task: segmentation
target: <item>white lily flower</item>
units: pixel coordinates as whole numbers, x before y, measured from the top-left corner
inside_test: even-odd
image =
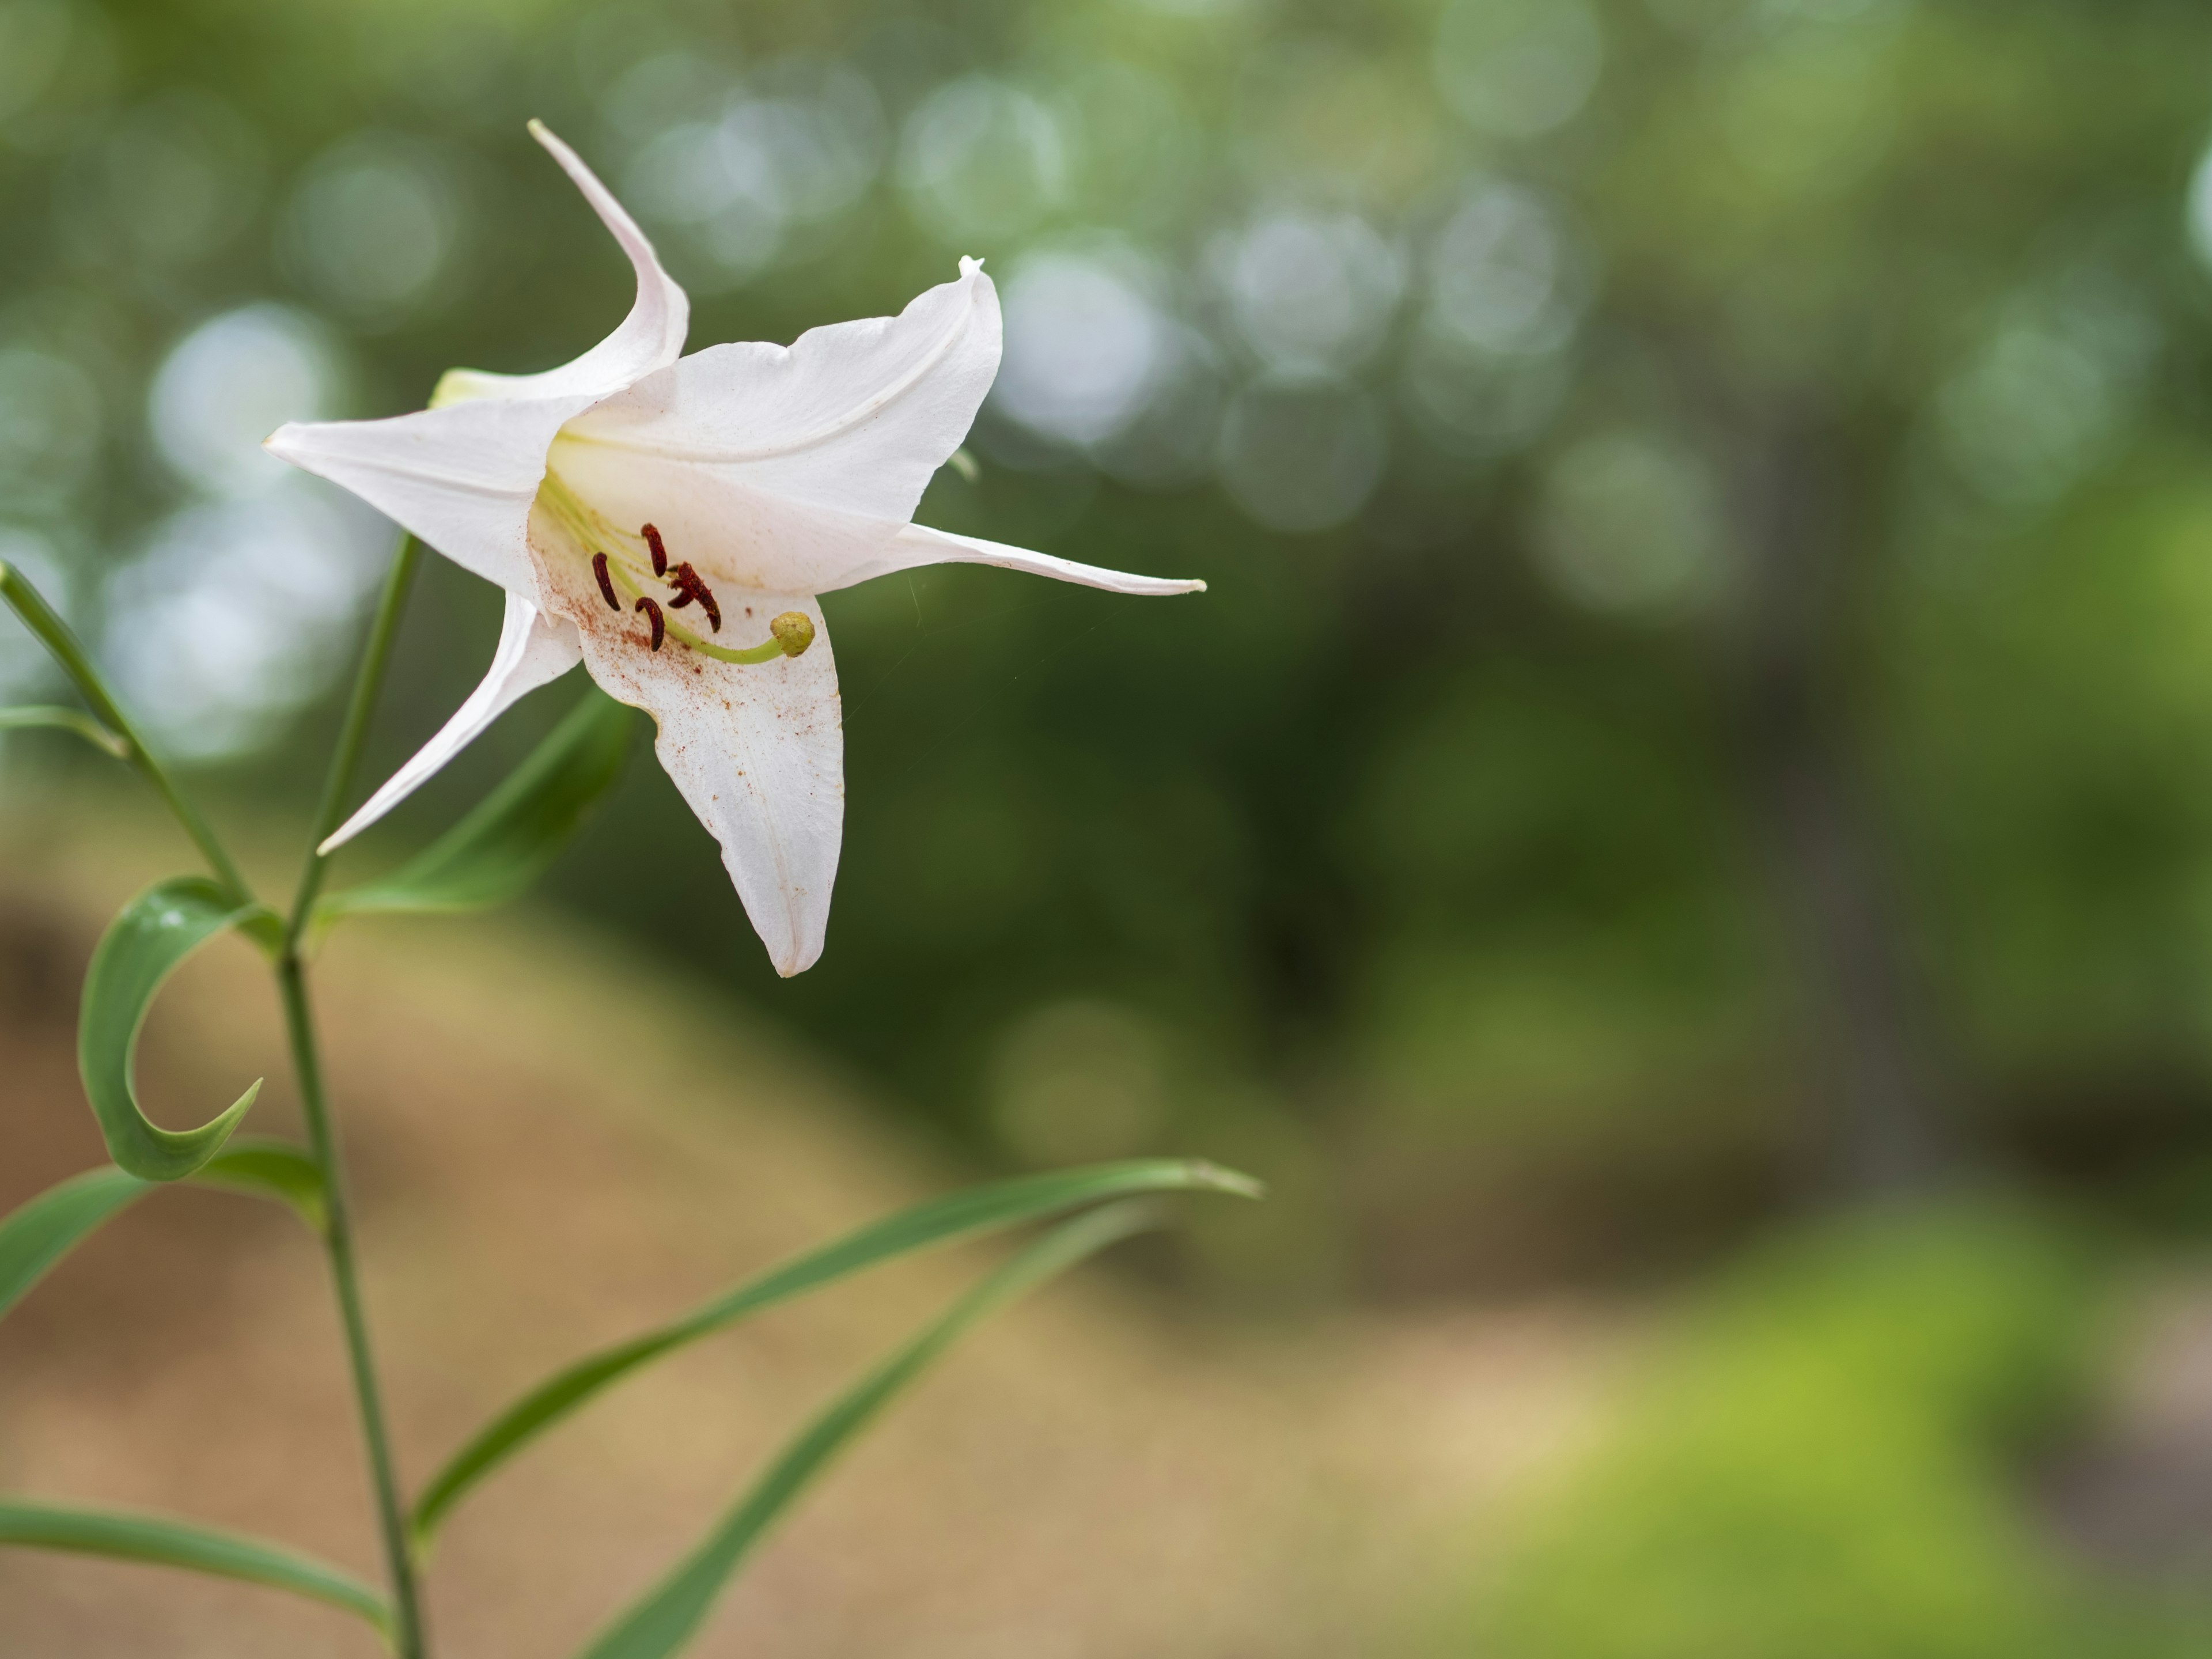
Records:
[[[350,489],[453,561],[506,590],[506,624],[489,674],[447,726],[324,845],[333,849],[390,811],[526,694],[582,662],[609,694],[654,716],[659,760],[717,842],[747,912],[781,974],[799,973],[820,957],[842,833],[842,737],[836,669],[817,595],[885,574],[935,562],[985,562],[1128,594],[1188,593],[1205,584],[1125,574],[912,523],[926,484],[961,445],[1000,362],[1001,320],[995,288],[975,260],[962,258],[959,278],[921,294],[901,314],[813,329],[791,346],[727,343],[683,357],[689,302],[626,211],[568,146],[536,122],[531,131],[571,177],[635,265],[638,298],[615,333],[567,366],[530,376],[450,371],[423,411],[383,420],[285,426],[265,441],[274,453]]]

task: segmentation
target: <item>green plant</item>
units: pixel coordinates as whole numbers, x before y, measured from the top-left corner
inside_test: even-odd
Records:
[[[2206,1634],[2103,1594],[2037,1532],[2023,1498],[2021,1455],[2062,1425],[2080,1398],[2099,1282],[2063,1233],[2020,1212],[1972,1206],[1907,1215],[1879,1212],[1788,1242],[1751,1261],[1686,1323],[1668,1357],[1592,1462],[1508,1549],[1474,1609],[1473,1651],[1504,1659],[2057,1659],[2198,1651]]]

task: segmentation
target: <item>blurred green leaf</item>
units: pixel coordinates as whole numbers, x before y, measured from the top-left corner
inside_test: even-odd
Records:
[[[90,715],[80,710],[54,706],[20,706],[0,708],[0,729],[52,728],[70,732],[118,759],[128,759],[131,751],[128,741]]]
[[[1032,1243],[953,1304],[945,1313],[825,1411],[789,1443],[692,1555],[579,1654],[579,1659],[662,1659],[680,1650],[697,1629],[725,1584],[754,1546],[845,1445],[969,1328],[1032,1287],[1157,1220],[1154,1206],[1138,1200],[1109,1205],[1068,1222]]]
[[[376,1591],[335,1566],[261,1540],[159,1516],[116,1514],[0,1498],[0,1545],[41,1548],[176,1567],[283,1589],[352,1612],[387,1634],[391,1620],[386,1601]]]
[[[166,1131],[148,1120],[136,1101],[131,1075],[136,1041],[153,998],[166,978],[194,949],[226,928],[249,923],[265,913],[257,905],[241,906],[213,880],[193,877],[170,879],[149,890],[127,906],[100,940],[87,973],[79,1020],[80,1073],[111,1155],[121,1168],[148,1181],[170,1181],[194,1173],[220,1150],[258,1093],[259,1079],[217,1117],[193,1130]]]
[[[71,1177],[28,1200],[0,1220],[0,1316],[3,1316],[65,1255],[94,1231],[156,1186],[112,1164]],[[287,1205],[319,1234],[327,1221],[320,1171],[303,1150],[282,1141],[254,1139],[229,1143],[189,1179],[196,1183],[274,1199]]]
[[[557,858],[592,805],[617,781],[635,722],[632,709],[592,690],[495,790],[445,835],[397,871],[373,883],[331,894],[317,905],[317,921],[325,926],[345,915],[369,912],[438,912],[487,907],[508,901],[529,888]]]
[[[191,1178],[195,1183],[275,1200],[290,1208],[310,1230],[319,1236],[327,1228],[328,1216],[322,1172],[306,1150],[289,1142],[264,1138],[241,1138],[229,1143]]]
[[[76,1243],[150,1188],[149,1184],[112,1164],[74,1176],[37,1195],[0,1220],[0,1316],[3,1315]]]
[[[601,1390],[638,1366],[763,1310],[875,1265],[918,1250],[1114,1198],[1174,1190],[1211,1190],[1256,1197],[1261,1188],[1250,1178],[1195,1160],[1139,1160],[1019,1178],[971,1188],[910,1207],[775,1267],[676,1321],[576,1363],[541,1384],[499,1416],[450,1460],[418,1499],[410,1526],[417,1550],[423,1549],[458,1498],[506,1458]]]

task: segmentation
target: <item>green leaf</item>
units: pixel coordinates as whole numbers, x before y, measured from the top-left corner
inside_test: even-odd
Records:
[[[190,1178],[196,1183],[271,1199],[290,1207],[307,1228],[319,1237],[328,1229],[328,1212],[322,1172],[307,1151],[292,1143],[271,1139],[242,1137],[234,1139]]]
[[[198,877],[173,878],[147,890],[126,907],[100,941],[87,974],[79,1020],[79,1061],[83,1085],[114,1163],[145,1180],[181,1179],[197,1170],[218,1152],[258,1094],[259,1080],[215,1119],[192,1131],[168,1131],[149,1121],[136,1102],[132,1077],[135,1043],[154,996],[168,975],[199,945],[230,927],[252,923],[262,912],[258,905],[241,905],[216,882]]]
[[[1257,1197],[1260,1188],[1250,1178],[1200,1162],[1181,1160],[1139,1160],[1018,1178],[969,1189],[916,1205],[780,1265],[668,1324],[580,1360],[551,1377],[507,1408],[456,1454],[423,1491],[410,1524],[417,1552],[426,1547],[447,1512],[467,1490],[527,1443],[624,1375],[656,1358],[775,1304],[905,1254],[1121,1196],[1173,1190],[1213,1190]]]
[[[554,862],[591,807],[618,778],[635,720],[633,710],[593,690],[494,792],[445,835],[401,868],[373,883],[326,896],[316,907],[317,921],[325,926],[344,915],[368,912],[435,912],[480,908],[509,901],[528,888]]]
[[[0,1316],[4,1316],[58,1261],[86,1237],[151,1188],[149,1184],[111,1164],[70,1178],[27,1201],[0,1221]]]
[[[0,1497],[0,1545],[48,1549],[181,1568],[290,1591],[354,1613],[388,1637],[391,1623],[388,1605],[377,1591],[335,1566],[273,1544],[166,1517],[109,1513]]]
[[[0,1318],[82,1239],[156,1186],[111,1164],[66,1179],[0,1218]],[[303,1150],[283,1141],[240,1139],[229,1143],[190,1179],[196,1183],[274,1199],[289,1206],[319,1235],[326,1223],[320,1170]]]
[[[969,1328],[1032,1287],[1154,1221],[1154,1206],[1140,1200],[1107,1206],[1060,1226],[1028,1247],[957,1301],[946,1312],[821,1414],[787,1445],[690,1557],[589,1644],[578,1659],[661,1659],[676,1653],[692,1638],[734,1571],[771,1527],[847,1443]]]
[[[0,707],[0,729],[51,728],[70,732],[118,759],[129,759],[131,750],[127,740],[85,712],[64,707],[46,706]]]

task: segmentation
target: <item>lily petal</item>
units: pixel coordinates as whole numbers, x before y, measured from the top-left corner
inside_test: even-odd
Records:
[[[656,754],[665,771],[722,849],[723,863],[778,973],[788,978],[814,964],[823,951],[841,845],[844,801],[842,716],[835,664],[820,609],[809,595],[753,595],[756,626],[781,611],[799,611],[812,620],[816,636],[804,655],[754,665],[732,665],[701,659],[674,641],[657,653],[605,632],[584,635],[585,658],[594,679],[616,699],[648,710],[657,723]]]
[[[441,769],[525,695],[550,682],[575,665],[583,654],[575,626],[557,617],[547,615],[511,592],[507,595],[502,634],[489,674],[445,726],[317,849],[325,856],[386,816]]]
[[[961,277],[921,294],[897,318],[866,319],[812,330],[793,344],[736,343],[713,347],[681,360],[572,421],[555,446],[551,465],[576,491],[620,525],[652,522],[704,571],[770,591],[819,592],[848,585],[881,556],[884,544],[911,516],[931,478],[963,442],[999,366],[1002,328],[996,290],[977,261],[963,259]]]
[[[802,654],[753,665],[721,661],[691,648],[678,629],[698,622],[696,611],[670,620],[664,645],[653,651],[648,624],[633,611],[610,611],[584,560],[557,520],[542,510],[532,520],[556,611],[575,624],[589,672],[609,696],[652,714],[658,727],[655,751],[664,769],[722,850],[724,865],[779,974],[793,975],[811,965],[822,954],[842,839],[843,795],[842,717],[836,666],[823,614],[812,597],[799,593],[724,593],[724,628],[715,636],[724,647],[749,648],[768,641],[774,617],[799,611],[814,624],[813,641]]]
[[[539,591],[528,550],[526,528],[531,506],[544,472],[548,447],[564,420],[588,404],[588,398],[571,398],[526,402],[485,400],[373,421],[285,425],[264,441],[264,447],[291,463],[349,489],[459,565],[520,598],[535,601]]]
[[[959,535],[912,523],[897,532],[885,571],[906,569],[933,563],[978,563],[993,565],[1127,595],[1168,596],[1204,592],[1208,585],[1203,580],[1159,578],[1114,571],[981,538]]]
[[[678,359],[688,323],[688,298],[661,267],[648,240],[592,172],[550,132],[533,122],[532,131],[568,173],[630,258],[637,278],[637,297],[622,325],[590,350],[562,368],[532,375],[506,376],[463,369],[448,374],[426,410],[383,420],[286,425],[264,442],[270,452],[359,495],[457,563],[526,600],[540,597],[527,550],[526,521],[552,441],[568,420]]]
[[[689,297],[661,266],[652,244],[619,202],[575,153],[540,121],[532,120],[528,131],[567,173],[632,262],[637,282],[636,301],[620,327],[597,345],[566,366],[533,374],[509,375],[471,369],[449,370],[430,401],[434,408],[478,398],[527,399],[582,396],[596,399],[625,388],[643,376],[678,361],[688,330]]]

